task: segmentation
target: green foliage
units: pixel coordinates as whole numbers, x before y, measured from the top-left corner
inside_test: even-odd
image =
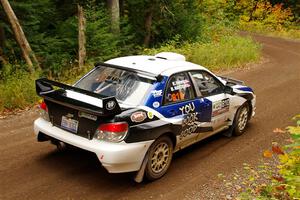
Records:
[[[6,65],[4,71],[3,69],[0,75],[1,77],[5,76],[5,79],[1,79],[0,84],[0,112],[4,111],[2,110],[22,109],[28,106],[32,106],[36,102],[38,98],[36,94],[34,84],[34,80],[39,76],[36,74],[29,75],[27,71],[22,70],[12,71],[13,67],[9,65]]]
[[[167,41],[171,39],[177,35],[180,35],[181,39],[185,41],[198,38],[201,34],[201,31],[204,24],[201,14],[199,11],[199,5],[197,1],[193,0],[166,0],[160,1],[156,0],[154,1],[146,0],[148,1],[140,0],[132,0],[125,3],[128,11],[128,19],[133,29],[136,33],[136,42],[139,44],[143,44],[144,38],[146,34],[145,21],[146,16],[150,15],[152,16],[151,25],[151,42],[150,46],[154,46]]]
[[[241,29],[249,31],[253,31],[270,34],[293,37],[294,38],[300,38],[300,30],[299,25],[297,21],[298,17],[297,15],[293,13],[291,8],[286,8],[283,3],[279,3],[273,4],[267,0],[262,0],[258,1],[254,0],[241,0],[235,5],[235,9],[240,15],[239,25]]]
[[[290,137],[290,144],[285,145],[282,149],[277,143],[273,143],[272,147],[272,151],[265,151],[264,156],[269,158],[278,159],[279,163],[276,169],[269,168],[264,165],[265,169],[263,174],[266,175],[265,178],[266,183],[258,184],[253,188],[241,193],[239,199],[247,200],[248,199],[260,199],[258,200],[268,199],[279,200],[300,199],[300,115],[298,115],[293,118],[296,122],[296,126],[291,126],[287,127],[287,132]],[[286,132],[279,129],[275,129],[275,133],[284,133]]]
[[[152,49],[145,49],[144,52],[146,54],[153,55],[159,52],[169,51],[178,53],[182,54],[186,56],[187,60],[198,64],[207,67],[212,70],[224,70],[239,66],[245,63],[257,61],[260,56],[260,50],[261,46],[253,41],[250,37],[247,38],[234,35],[235,36],[224,36],[220,37],[218,41],[206,43],[197,42],[193,43],[185,43],[181,44],[178,37],[162,46],[160,48]]]
[[[184,54],[188,60],[207,66],[214,70],[234,66],[238,66],[258,59],[260,47],[249,38],[244,39],[235,35],[235,20],[240,19],[235,8],[236,0],[205,0],[201,1],[193,0],[164,0],[160,1],[140,0],[120,1],[121,17],[119,34],[112,33],[110,16],[106,5],[103,1],[89,0],[38,0],[33,2],[24,0],[16,0],[10,2],[16,14],[42,69],[42,74],[52,79],[68,81],[74,80],[80,75],[85,72],[97,61],[103,61],[120,56],[136,54],[152,54],[159,51],[174,51]],[[25,68],[20,49],[15,40],[13,33],[1,6],[0,5],[0,56],[10,63],[4,67],[0,62],[0,75],[3,80],[1,84],[3,88],[13,86],[14,77],[6,72],[8,68],[19,74],[21,80],[27,76],[26,82],[30,80],[29,75],[25,75]],[[83,6],[86,18],[86,48],[87,52],[86,65],[85,69],[78,69],[78,35],[77,2]],[[144,50],[145,36],[150,33],[150,47],[155,47],[158,49]],[[2,108],[10,108],[14,105],[25,105],[25,103],[14,104],[12,99],[2,104]],[[150,32],[146,28],[146,18],[151,14]],[[6,90],[0,94],[3,99],[5,93],[11,90]],[[21,86],[16,85],[16,92]],[[1,31],[5,30],[3,35]]]
[[[134,50],[132,43],[133,41],[134,35],[129,24],[124,19],[121,23],[122,28],[120,34],[113,34],[110,30],[110,21],[108,13],[103,6],[101,7],[93,7],[91,6],[87,8],[85,12],[87,23],[86,37],[87,43],[86,47],[87,49],[87,55],[90,61],[105,61],[112,58],[119,56]]]
[[[97,10],[95,9],[90,9],[85,12],[88,23],[87,24],[87,30],[86,34],[87,38],[87,43],[88,55],[91,59],[100,60],[106,60],[106,59],[118,56],[120,53],[119,49],[117,48],[118,44],[118,36],[116,36],[112,33],[110,31],[110,21],[108,17],[108,13],[106,12],[102,9]]]

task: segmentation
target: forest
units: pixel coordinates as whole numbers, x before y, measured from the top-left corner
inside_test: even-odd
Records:
[[[72,158],[66,159],[66,170],[80,172],[87,167],[93,172],[77,176],[71,173],[72,180],[55,172],[55,167],[45,160],[60,160],[59,170],[64,170],[63,158],[70,153],[59,157],[48,153],[45,158],[33,153],[41,153],[33,142],[31,137],[33,116],[37,115],[36,111],[40,100],[36,94],[35,81],[40,76],[70,84],[94,67],[94,63],[99,61],[103,62],[112,58],[130,55],[153,55],[159,52],[168,51],[183,54],[187,60],[204,66],[216,73],[221,73],[238,68],[253,80],[258,101],[256,120],[251,126],[248,135],[239,139],[232,137],[215,144],[215,149],[211,141],[206,144],[202,143],[192,151],[200,157],[189,157],[187,167],[183,170],[187,176],[173,179],[165,179],[161,181],[165,192],[168,181],[191,182],[178,190],[174,190],[177,199],[179,194],[189,186],[202,185],[195,180],[203,175],[205,183],[199,193],[209,193],[208,186],[213,189],[213,193],[222,188],[226,191],[223,199],[235,199],[226,193],[237,192],[238,199],[278,199],[283,200],[300,199],[300,114],[293,118],[296,124],[285,129],[275,128],[283,125],[289,114],[299,111],[299,79],[298,75],[299,63],[299,42],[293,40],[300,40],[300,0],[119,0],[0,0],[0,119],[2,131],[3,155],[7,170],[3,170],[5,190],[11,191],[13,199],[18,195],[30,199],[30,195],[37,198],[41,195],[57,194],[57,190],[50,194],[48,185],[55,187],[58,179],[61,191],[68,187],[62,194],[70,198],[69,189],[83,188],[80,193],[75,192],[71,195],[92,193],[93,197],[101,195],[108,187],[99,187],[98,168],[90,168],[91,161],[84,161],[76,151],[76,168],[68,168]],[[274,38],[278,43],[257,43],[249,34],[263,34],[258,36],[266,40],[271,39],[263,35],[286,38],[289,40]],[[142,197],[143,192],[152,195],[153,190],[145,184],[137,190],[138,198]],[[133,191],[131,182],[130,189],[118,178],[117,185],[122,184],[120,195]],[[229,169],[232,162],[233,177],[221,173],[223,167]],[[205,165],[212,169],[210,173],[204,175],[198,172]],[[110,187],[114,178],[104,178],[103,184]],[[37,169],[47,172],[46,165],[51,173],[45,173],[42,180]],[[2,119],[17,113],[24,113],[23,117],[11,116],[10,120]],[[244,70],[251,64],[257,67],[253,72]],[[272,146],[262,152],[263,145],[272,141]],[[215,185],[214,172],[223,186]],[[261,153],[264,158],[258,162],[254,154]],[[23,180],[34,180],[24,188]],[[165,198],[158,192],[156,197],[153,192],[153,198]],[[274,127],[274,135],[268,134],[270,127]],[[265,58],[266,52],[270,59],[264,63]],[[193,197],[197,198],[197,192],[192,191]],[[14,186],[6,183],[18,184],[16,191]],[[84,164],[78,166],[77,158]],[[112,189],[109,194],[119,193]],[[93,180],[98,183],[90,187]],[[205,160],[204,164],[194,165],[202,161]],[[279,92],[284,90],[286,95]],[[207,179],[214,180],[207,183]],[[279,142],[274,142],[277,137]],[[233,148],[229,147],[230,142]]]
[[[71,83],[88,70],[92,68],[94,62],[101,61],[120,56],[139,54],[152,54],[162,51],[174,51],[185,55],[188,60],[207,67],[213,70],[224,70],[260,60],[260,45],[248,37],[242,37],[238,35],[241,30],[294,38],[300,38],[300,5],[298,0],[178,0],[132,0],[128,1],[120,0],[109,0],[105,1],[95,0],[38,0],[34,1],[18,0],[0,0],[0,112],[21,109],[34,104],[37,100],[34,88],[34,81],[37,77],[46,76],[50,78]],[[28,58],[26,59],[18,41],[5,6],[8,1],[21,26],[29,45]],[[84,55],[79,56],[79,33],[80,15],[84,26],[83,45]]]

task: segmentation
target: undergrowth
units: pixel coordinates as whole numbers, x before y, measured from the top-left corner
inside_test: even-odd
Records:
[[[186,42],[182,44],[179,42],[180,38],[175,39],[155,49],[144,49],[140,54],[154,55],[159,52],[167,51],[170,52],[176,52],[186,56],[187,60],[207,67],[211,70],[224,70],[236,67],[246,63],[257,61],[260,55],[260,45],[254,42],[250,37],[246,38],[238,36],[223,36],[219,38],[215,38],[213,42],[205,43],[200,42],[190,43]],[[33,105],[37,101],[38,97],[35,92],[34,80],[43,75],[36,73],[32,75],[22,69],[11,72],[11,68],[15,69],[15,67],[11,67],[8,64],[1,72],[0,76],[3,77],[0,83],[0,113],[5,110],[20,109]],[[70,84],[72,84],[93,67],[93,63],[89,62],[84,69],[79,70],[75,67],[68,68],[60,73],[59,76],[52,76],[48,74],[48,78]]]
[[[1,79],[0,82],[0,113],[4,110],[23,109],[26,107],[31,106],[36,102],[38,98],[35,91],[35,84],[34,80],[38,77],[38,73],[33,74],[29,74],[28,72],[21,70],[17,70],[12,73],[8,75],[5,76],[5,79]]]
[[[237,4],[236,9],[242,13],[239,18],[239,28],[246,31],[250,32],[254,32],[261,33],[267,35],[277,36],[291,38],[296,39],[300,39],[300,29],[299,18],[298,21],[296,17],[296,13],[297,12],[293,13],[291,8],[286,8],[283,3],[271,4],[269,1],[263,0],[255,2],[251,1],[244,1]]]
[[[170,42],[158,48],[150,49],[145,49],[144,54],[150,55],[154,55],[160,52],[176,52],[185,55],[187,60],[209,68],[211,70],[221,70],[231,69],[242,65],[246,63],[253,62],[257,61],[260,57],[261,45],[255,42],[249,37],[242,37],[233,35],[235,36],[223,36],[210,43],[203,43],[199,42],[191,43],[183,43],[181,46],[177,39],[173,40]]]
[[[270,27],[267,27],[261,24],[257,23],[246,23],[248,24],[241,25],[240,28],[245,31],[250,32],[257,33],[265,35],[278,37],[296,39],[300,39],[300,27],[294,26],[292,26],[288,28],[284,28],[276,30]]]
[[[283,134],[288,134],[288,138],[289,144],[282,147],[277,143],[273,143],[271,150],[267,150],[263,153],[264,157],[265,157],[278,163],[275,167],[271,167],[267,165],[262,165],[259,170],[250,170],[249,173],[252,178],[251,182],[249,182],[248,187],[245,191],[240,193],[239,197],[236,199],[245,200],[250,200],[254,199],[259,200],[285,200],[300,199],[300,114],[293,118],[296,122],[296,126],[291,126],[287,127],[286,131],[277,128],[273,131],[276,133]],[[262,183],[261,180],[265,180]]]

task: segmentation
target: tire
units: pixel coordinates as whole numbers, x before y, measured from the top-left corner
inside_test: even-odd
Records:
[[[244,133],[247,126],[247,124],[249,120],[249,114],[250,108],[249,110],[249,105],[248,103],[244,103],[237,111],[235,117],[233,125],[233,135],[238,136],[242,135]]]
[[[153,143],[149,149],[148,154],[148,160],[145,171],[145,177],[150,181],[152,181],[161,178],[167,171],[171,163],[173,154],[173,144],[170,138],[166,136],[161,136],[163,137],[160,137]]]

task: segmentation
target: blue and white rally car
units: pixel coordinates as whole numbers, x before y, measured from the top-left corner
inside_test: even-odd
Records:
[[[60,147],[67,144],[95,153],[104,168],[111,173],[117,173],[137,171],[136,181],[141,182],[144,176],[150,180],[158,179],[165,174],[170,165],[173,153],[207,137],[227,129],[229,134],[240,135],[244,132],[248,122],[255,113],[255,96],[252,89],[246,86],[240,81],[215,75],[204,67],[185,61],[185,57],[179,54],[167,52],[163,52],[153,56],[132,56],[116,58],[103,63],[99,63],[88,73],[72,86],[45,79],[36,80],[36,93],[44,99],[40,106],[42,115],[34,122],[34,131],[37,136],[38,141],[50,141]]]

